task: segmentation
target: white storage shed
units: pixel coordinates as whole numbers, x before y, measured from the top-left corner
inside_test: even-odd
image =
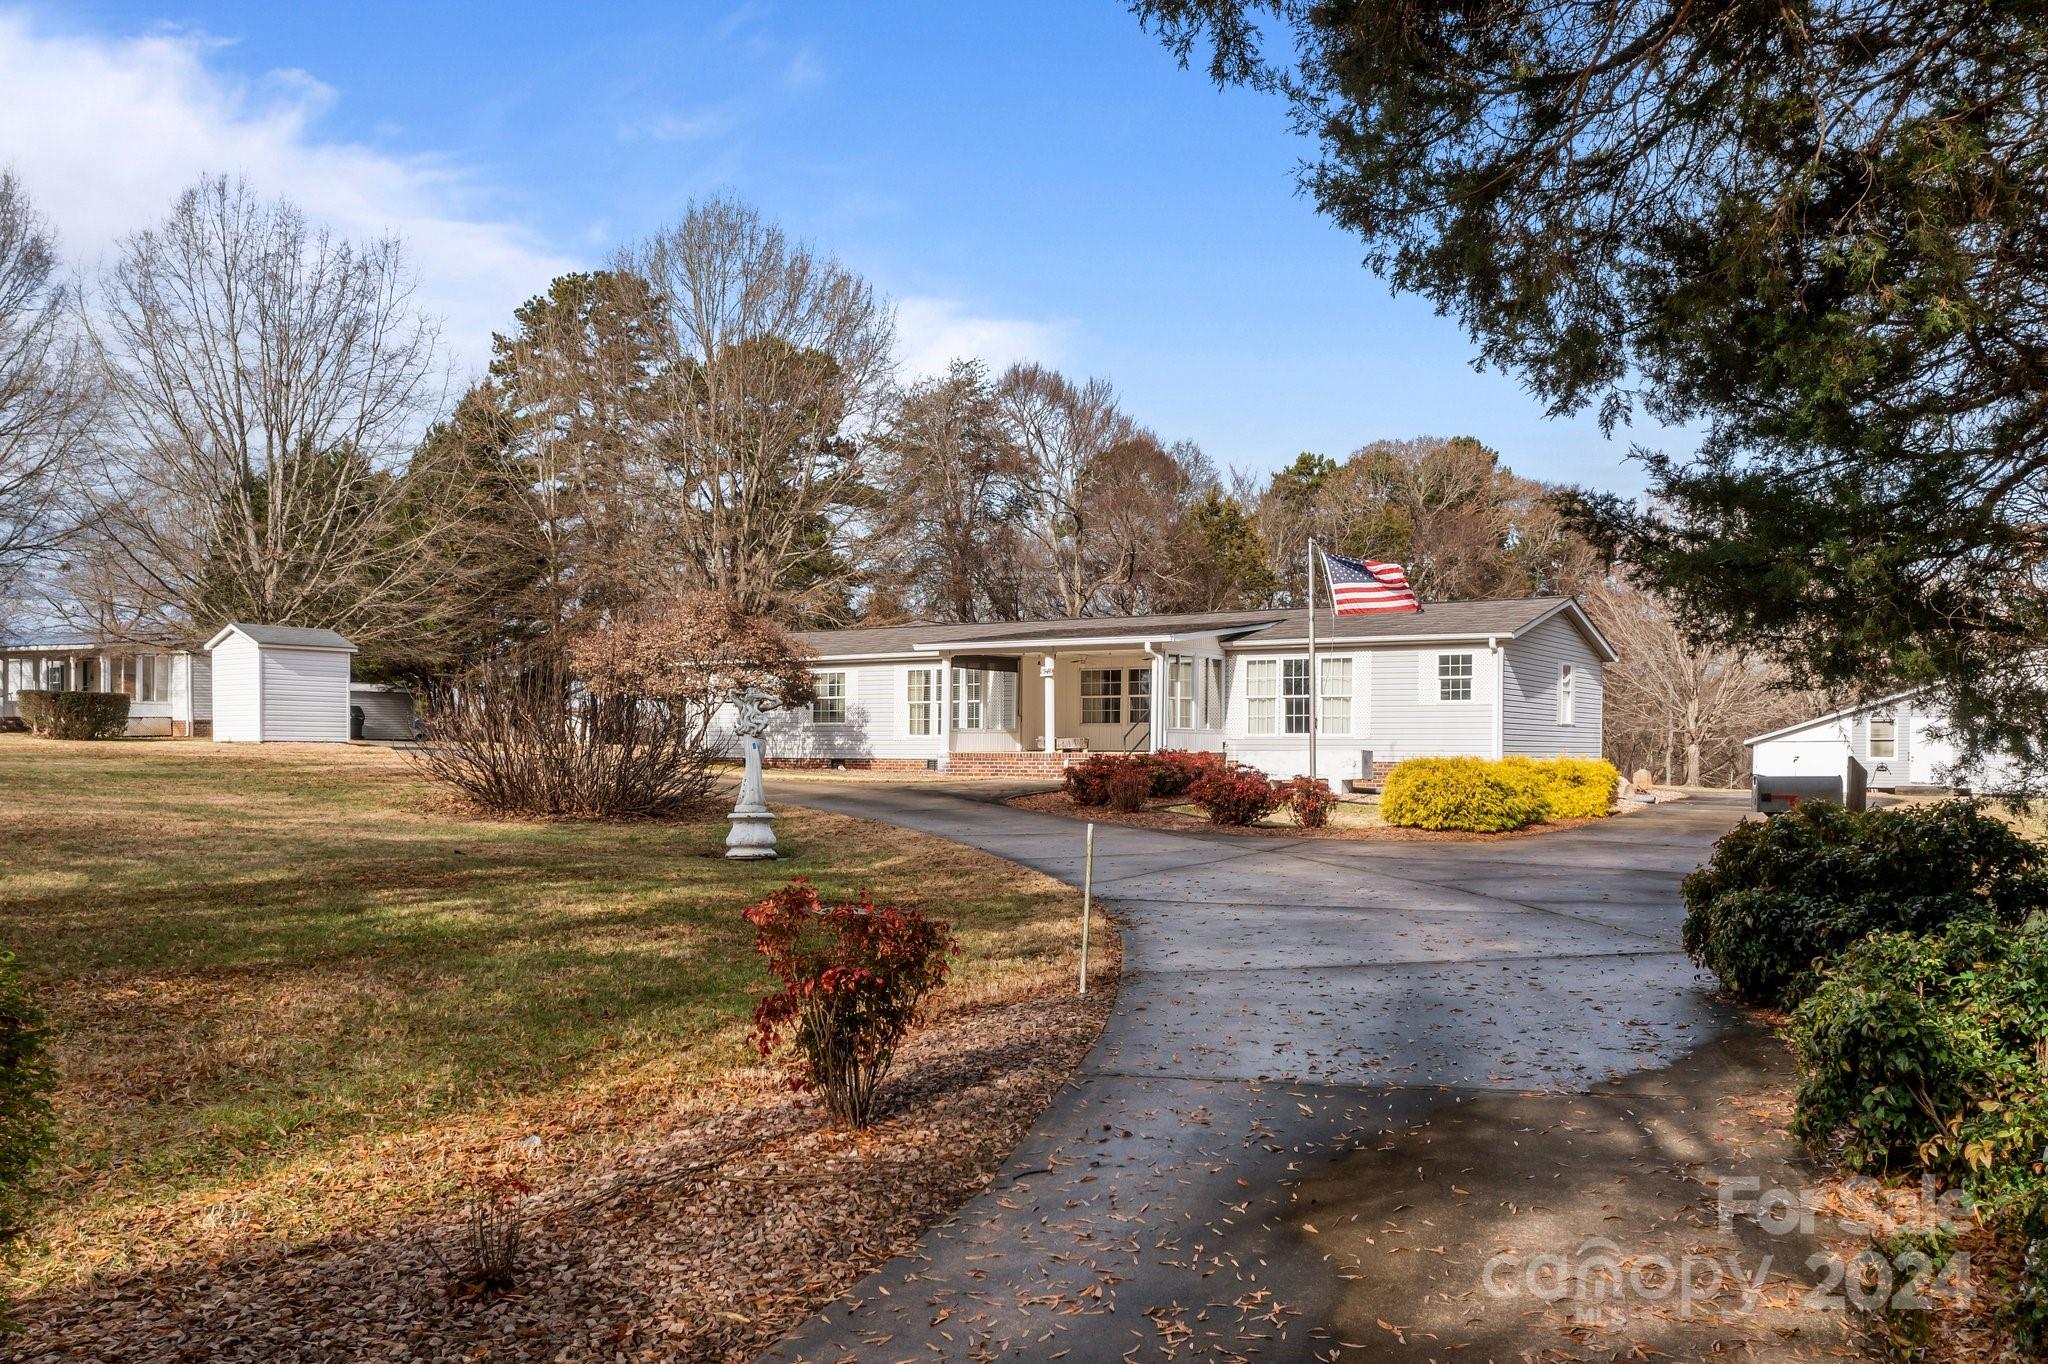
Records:
[[[224,627],[207,645],[212,661],[214,739],[223,742],[347,742],[350,736],[350,674],[355,645],[333,630],[237,623]]]

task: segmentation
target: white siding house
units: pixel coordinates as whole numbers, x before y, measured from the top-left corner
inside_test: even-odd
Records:
[[[129,736],[186,736],[207,734],[211,716],[209,668],[206,656],[163,646],[130,643],[40,642],[0,645],[0,722],[19,720],[19,693],[32,690],[114,692],[129,696]]]
[[[225,742],[346,742],[349,738],[350,666],[356,646],[332,630],[235,623],[224,628],[207,645],[212,662],[214,739]]]
[[[1074,753],[1215,749],[1281,777],[1307,771],[1310,725],[1315,725],[1318,774],[1335,779],[1367,778],[1402,758],[1427,755],[1600,754],[1602,747],[1602,667],[1615,653],[1574,601],[1561,598],[1431,604],[1422,613],[1364,617],[1318,616],[1313,687],[1304,614],[1282,610],[992,624],[917,625],[809,632],[801,638],[814,651],[818,701],[780,719],[767,740],[771,763],[930,768],[975,774],[1053,774]]]
[[[1895,693],[1748,739],[1752,771],[1760,777],[1837,776],[1845,771],[1848,758],[1854,757],[1866,770],[1868,788],[1875,790],[1918,788],[1997,792],[2017,785],[2014,774],[1995,761],[1966,766],[1946,733],[1947,712],[1933,691],[1922,688]]]

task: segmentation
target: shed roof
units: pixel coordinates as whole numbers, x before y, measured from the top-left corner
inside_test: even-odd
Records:
[[[239,633],[260,645],[282,647],[357,652],[356,646],[344,636],[330,629],[235,622],[226,626],[208,641],[205,647],[210,650],[216,647],[231,633]]]
[[[1882,695],[1743,740],[1746,747],[1828,724],[1863,713],[1885,708],[1932,692],[1932,687],[1924,685]]]

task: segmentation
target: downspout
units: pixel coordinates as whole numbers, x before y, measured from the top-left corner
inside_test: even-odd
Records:
[[[1504,758],[1504,722],[1505,658],[1497,636],[1488,636],[1488,648],[1493,661],[1495,692],[1493,700],[1493,756],[1496,761]]]
[[[1151,676],[1150,719],[1148,725],[1148,752],[1159,753],[1160,718],[1167,699],[1162,688],[1161,663],[1164,657],[1155,646],[1155,642],[1149,639],[1142,642],[1142,648],[1151,661],[1149,665]]]

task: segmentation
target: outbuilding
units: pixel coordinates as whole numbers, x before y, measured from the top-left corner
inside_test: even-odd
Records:
[[[333,630],[234,622],[221,630],[206,645],[212,661],[214,739],[223,742],[347,742],[350,736],[351,662],[357,647]]]
[[[1919,688],[1893,693],[1745,740],[1751,754],[1751,769],[1759,779],[1816,776],[1842,776],[1852,758],[1866,770],[1869,790],[1962,790],[1992,793],[2013,790],[2019,785],[2014,765],[1996,756],[1965,764],[1948,733],[1948,712],[1933,688]]]

